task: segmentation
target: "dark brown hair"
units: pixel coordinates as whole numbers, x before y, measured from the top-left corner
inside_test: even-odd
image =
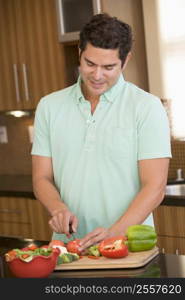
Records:
[[[119,20],[115,17],[112,17],[107,14],[98,14],[93,16],[89,22],[82,29],[80,33],[80,37],[79,46],[81,53],[86,49],[87,43],[89,43],[95,47],[106,49],[119,49],[119,57],[122,62],[122,66],[124,63],[127,55],[131,49],[133,40],[131,27],[126,23]]]

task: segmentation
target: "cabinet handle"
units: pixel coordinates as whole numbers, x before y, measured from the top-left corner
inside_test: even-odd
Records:
[[[22,214],[21,210],[15,209],[8,209],[4,208],[6,209],[0,209],[0,213],[9,213],[12,214],[10,213],[15,214]]]
[[[3,262],[1,256],[0,258],[0,274],[1,278],[5,277],[4,271],[4,267]]]
[[[20,93],[19,88],[18,77],[17,64],[13,64],[14,78],[15,83],[16,97],[17,103],[21,102],[20,101]]]
[[[23,69],[23,75],[24,83],[25,93],[25,97],[26,101],[29,101],[29,97],[28,82],[27,75],[26,64],[24,64],[22,65]]]

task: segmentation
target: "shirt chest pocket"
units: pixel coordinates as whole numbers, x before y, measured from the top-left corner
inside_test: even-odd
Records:
[[[102,148],[105,156],[108,156],[120,159],[123,158],[128,158],[130,155],[132,149],[133,139],[133,131],[132,129],[117,127],[109,127],[111,128],[106,128],[102,133],[101,139],[102,141]]]

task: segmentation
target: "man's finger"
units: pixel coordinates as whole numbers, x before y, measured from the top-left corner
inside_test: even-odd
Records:
[[[52,230],[57,233],[60,233],[57,226],[55,225],[52,219],[48,222]]]
[[[86,248],[91,246],[91,245],[99,243],[101,241],[106,238],[107,234],[107,230],[104,228],[97,228],[97,229],[90,233],[86,236],[85,237],[85,238],[80,241],[80,249],[78,250],[84,250]]]
[[[74,233],[78,232],[77,231],[78,223],[78,220],[76,216],[75,215],[72,217],[71,228]]]

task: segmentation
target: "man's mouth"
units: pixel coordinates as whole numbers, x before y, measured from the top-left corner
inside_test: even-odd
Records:
[[[96,88],[98,88],[102,87],[105,83],[106,82],[98,82],[90,80],[91,85]]]

